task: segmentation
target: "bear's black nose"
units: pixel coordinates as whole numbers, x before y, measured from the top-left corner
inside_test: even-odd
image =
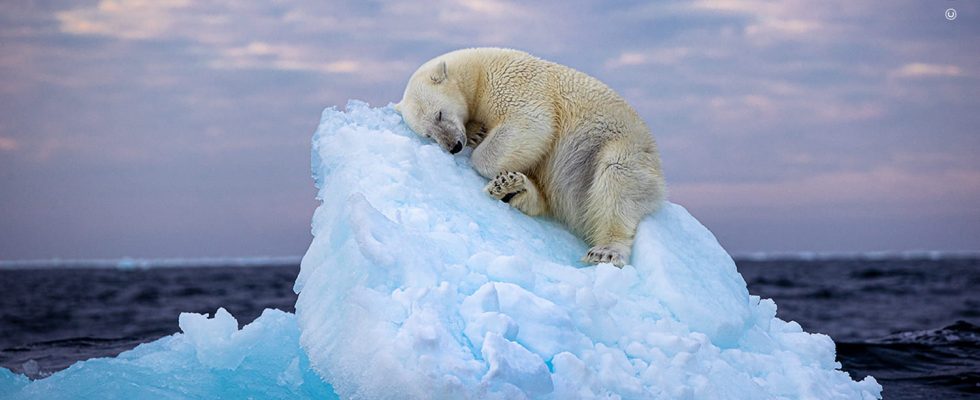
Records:
[[[455,154],[461,151],[463,147],[463,146],[462,142],[458,141],[457,142],[454,147],[450,150],[451,154]]]

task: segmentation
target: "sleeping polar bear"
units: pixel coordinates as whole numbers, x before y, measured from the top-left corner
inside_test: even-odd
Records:
[[[542,60],[521,51],[492,48],[473,48],[447,53],[423,64],[411,77],[401,102],[394,106],[412,130],[435,141],[444,149],[455,154],[466,144],[474,146],[470,162],[481,175],[491,180],[485,189],[488,194],[507,203],[529,215],[551,215],[585,238],[592,247],[582,260],[589,263],[608,262],[621,267],[628,262],[637,225],[644,216],[656,210],[664,199],[665,187],[658,152],[650,131],[634,110],[614,91],[596,79],[568,67]]]

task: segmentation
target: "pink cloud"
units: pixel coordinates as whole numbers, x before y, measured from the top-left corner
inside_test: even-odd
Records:
[[[17,141],[12,138],[0,137],[0,151],[13,151],[18,149],[19,145]]]
[[[909,63],[891,72],[891,76],[895,77],[906,78],[939,77],[953,77],[963,75],[963,71],[957,65],[941,64],[917,63]]]

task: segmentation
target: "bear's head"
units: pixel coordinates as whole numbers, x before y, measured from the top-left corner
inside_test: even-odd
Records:
[[[420,67],[413,75],[409,81],[402,100],[394,106],[412,130],[424,137],[432,138],[444,149],[454,154],[460,152],[466,143],[465,124],[468,118],[468,111],[466,99],[458,81],[454,80],[445,61],[432,60]]]

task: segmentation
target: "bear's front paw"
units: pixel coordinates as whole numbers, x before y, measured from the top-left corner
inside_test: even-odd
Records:
[[[516,196],[526,191],[527,176],[519,172],[502,172],[488,183],[484,190],[491,196],[504,202],[510,202]]]
[[[615,246],[607,245],[593,246],[583,258],[582,261],[588,263],[610,263],[620,268],[624,266],[626,261],[623,252]]]
[[[487,134],[486,127],[481,123],[473,121],[468,121],[465,126],[467,141],[468,146],[475,149],[485,138]]]

